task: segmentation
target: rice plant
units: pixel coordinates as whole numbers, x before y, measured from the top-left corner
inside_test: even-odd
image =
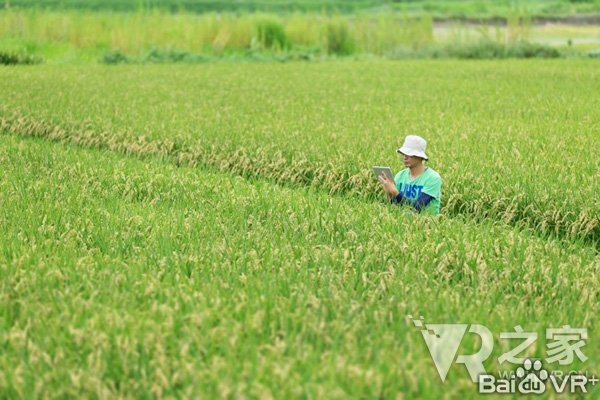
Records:
[[[328,397],[473,397],[473,385],[462,367],[454,366],[448,381],[441,384],[421,336],[406,317],[410,313],[425,314],[430,321],[480,323],[499,333],[519,324],[535,332],[565,324],[597,330],[598,294],[597,277],[599,267],[597,253],[589,247],[539,238],[534,233],[510,229],[492,222],[474,223],[457,218],[427,219],[383,205],[331,196],[304,188],[287,188],[262,180],[249,181],[233,174],[214,173],[198,168],[180,167],[154,156],[141,160],[106,151],[4,134],[0,135],[0,222],[4,232],[0,240],[0,343],[0,396],[10,398],[65,397]],[[597,370],[599,345],[592,337],[584,351],[590,360],[570,367]],[[542,354],[539,344],[529,349],[532,356]],[[494,371],[499,366],[490,361],[487,367]],[[504,350],[497,345],[494,358]]]
[[[419,132],[431,142],[434,168],[443,172],[445,180],[442,208],[446,214],[501,221],[510,225],[527,227],[543,234],[588,242],[597,247],[600,230],[596,148],[600,147],[594,98],[597,91],[598,73],[593,60],[527,63],[514,61],[499,64],[451,62],[413,63],[376,62],[319,64],[309,68],[301,65],[278,66],[270,65],[179,67],[60,68],[48,67],[29,70],[4,69],[5,83],[0,99],[0,127],[16,134],[47,137],[81,145],[107,148],[129,154],[162,156],[184,165],[200,165],[249,177],[261,177],[292,186],[310,186],[330,193],[376,200],[381,194],[368,169],[371,164],[384,161],[397,169],[401,165],[394,151],[407,132]]]

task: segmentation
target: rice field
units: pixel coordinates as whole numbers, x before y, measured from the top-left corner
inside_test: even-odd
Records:
[[[445,172],[444,207],[447,214],[487,218],[549,234],[598,245],[600,230],[598,211],[600,207],[597,150],[600,146],[597,100],[600,78],[596,60],[565,60],[553,62],[512,61],[508,62],[336,62],[286,65],[266,64],[149,67],[44,67],[19,70],[4,69],[4,91],[0,98],[0,122],[5,130],[35,136],[45,136],[82,145],[107,147],[127,154],[160,155],[181,164],[209,166],[218,170],[268,178],[280,183],[316,187],[334,193],[371,199],[379,197],[377,182],[373,180],[368,166],[380,163],[401,167],[395,150],[406,133],[419,132],[431,142],[431,167]]]
[[[447,61],[337,61],[306,63],[217,63],[198,65],[0,67],[0,349],[0,398],[475,398],[477,389],[462,366],[453,365],[445,383],[441,383],[423,339],[407,315],[423,315],[429,322],[483,324],[497,335],[518,325],[541,336],[523,355],[544,357],[544,329],[567,325],[589,329],[585,362],[577,360],[570,368],[600,373],[597,315],[600,309],[600,199],[600,108],[600,72],[596,60],[573,60]],[[395,151],[406,134],[417,133],[427,138],[430,164],[443,177],[441,217],[425,217],[389,205],[370,173],[371,165],[389,165],[397,172],[402,164]],[[498,372],[497,357],[511,347],[499,341],[485,367]],[[478,343],[465,340],[460,350],[466,355],[478,350]]]

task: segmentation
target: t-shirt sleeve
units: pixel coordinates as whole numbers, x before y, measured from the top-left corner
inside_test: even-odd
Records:
[[[439,199],[441,194],[441,177],[437,174],[431,174],[424,183],[424,188],[423,186],[422,192],[423,192],[434,198]]]
[[[401,190],[402,172],[402,170],[395,175],[394,180],[396,187],[399,192],[401,191]]]

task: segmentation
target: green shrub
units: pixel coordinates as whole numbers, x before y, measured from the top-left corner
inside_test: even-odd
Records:
[[[489,41],[485,40],[478,43],[466,45],[450,47],[449,50],[449,56],[464,59],[485,59],[504,58],[506,55],[506,47],[494,41]]]
[[[104,54],[102,62],[106,64],[135,63],[196,63],[208,61],[210,58],[205,56],[179,50],[171,49],[165,49],[153,48],[140,57],[133,58],[122,52],[118,51],[110,51]]]
[[[184,51],[172,49],[158,49],[154,48],[156,49],[152,49],[142,57],[141,62],[148,63],[178,63],[176,62],[193,63],[204,62],[209,60],[209,58],[204,56]]]
[[[327,26],[327,54],[345,55],[349,55],[355,52],[356,48],[356,43],[350,32],[350,30],[346,22],[342,20],[332,20]]]
[[[555,48],[538,44],[531,43],[523,41],[520,41],[507,48],[507,56],[514,58],[557,58],[561,55],[559,51]]]
[[[535,44],[524,41],[519,41],[511,45],[507,46],[491,40],[485,40],[478,43],[448,47],[445,51],[438,52],[434,52],[434,58],[444,57],[444,55],[450,57],[464,59],[490,59],[513,58],[555,58],[560,57],[561,53],[555,48],[539,44]]]
[[[116,64],[127,63],[131,62],[130,58],[125,54],[117,50],[118,51],[110,51],[105,53],[101,61],[105,64]]]
[[[260,43],[264,48],[271,49],[286,49],[290,47],[290,42],[286,35],[284,27],[281,23],[274,21],[263,21],[258,24],[258,35]]]
[[[37,64],[42,62],[41,58],[28,54],[20,54],[5,52],[0,52],[0,65],[26,65]]]
[[[592,51],[587,53],[588,57],[595,58],[600,58],[600,50],[596,50],[598,51]]]

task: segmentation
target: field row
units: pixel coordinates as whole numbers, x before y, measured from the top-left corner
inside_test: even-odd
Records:
[[[469,224],[457,219],[428,219],[385,206],[298,189],[283,188],[260,180],[249,182],[239,177],[175,166],[153,158],[142,161],[99,150],[89,150],[2,134],[0,140],[0,224],[3,228],[0,249],[0,397],[122,397],[161,396],[226,397],[230,395],[323,398],[421,396],[432,398],[470,396],[475,388],[462,368],[454,367],[445,386],[440,383],[419,332],[406,319],[406,314],[424,315],[430,321],[483,323],[496,333],[520,324],[533,331],[566,324],[594,329],[599,308],[597,277],[600,265],[593,249],[541,239],[491,224]],[[589,358],[585,368],[597,369],[600,350],[596,340],[583,350]],[[529,349],[529,354],[540,355],[543,351],[542,341]]]
[[[441,173],[443,180],[442,213],[494,220],[597,245],[600,239],[600,189],[598,149],[600,145],[600,116],[594,100],[600,90],[600,73],[595,61],[547,62],[370,62],[332,62],[319,64],[261,65],[254,64],[165,67],[118,67],[112,68],[44,67],[29,69],[0,69],[4,84],[0,99],[0,125],[13,134],[41,136],[87,146],[99,146],[128,154],[164,156],[182,165],[201,165],[246,176],[258,176],[293,186],[309,186],[364,199],[381,198],[381,190],[371,175],[371,165],[391,165],[396,172],[402,165],[395,151],[406,133],[419,133],[429,141],[430,165]]]

